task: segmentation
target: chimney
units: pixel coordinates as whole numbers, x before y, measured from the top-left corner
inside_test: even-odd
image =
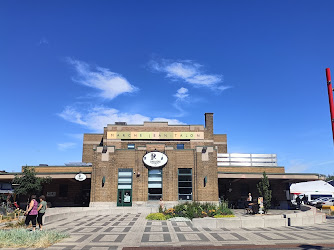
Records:
[[[205,113],[205,128],[208,132],[209,136],[212,137],[213,135],[213,113]]]

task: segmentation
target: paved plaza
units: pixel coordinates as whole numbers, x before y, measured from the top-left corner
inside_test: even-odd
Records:
[[[48,223],[45,229],[55,229],[61,231],[67,232],[72,236],[59,243],[52,246],[47,249],[82,249],[86,250],[125,249],[134,249],[135,247],[156,249],[162,247],[176,247],[179,249],[185,249],[190,246],[195,249],[223,249],[221,248],[237,249],[237,245],[242,248],[254,246],[283,245],[306,245],[325,244],[332,245],[334,250],[334,220],[330,219],[325,223],[306,227],[259,228],[249,229],[243,228],[233,229],[219,228],[221,229],[194,228],[190,221],[179,222],[169,221],[147,221],[144,214],[125,214],[123,215],[108,215],[90,216],[71,219],[70,218]],[[319,247],[311,248],[297,248],[300,249],[328,249]]]

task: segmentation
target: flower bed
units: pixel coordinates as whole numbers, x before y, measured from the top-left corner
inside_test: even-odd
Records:
[[[222,203],[218,206],[214,204],[210,203],[206,203],[190,202],[192,203],[185,202],[187,203],[177,205],[172,208],[167,209],[163,211],[159,211],[162,213],[156,213],[148,215],[146,218],[152,220],[159,220],[168,219],[176,217],[185,217],[191,219],[196,218],[213,217],[217,216],[222,217],[234,217],[232,210],[230,210],[225,202]]]

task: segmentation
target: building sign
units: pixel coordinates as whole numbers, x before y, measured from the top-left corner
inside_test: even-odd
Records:
[[[80,172],[81,173],[78,173],[75,177],[76,180],[79,181],[84,181],[86,179],[86,175]]]
[[[186,140],[193,139],[200,140],[204,139],[204,132],[124,132],[108,131],[107,134],[107,139],[149,139],[153,140],[168,139],[173,139]]]
[[[145,154],[143,158],[143,160],[144,164],[150,167],[156,168],[164,166],[167,163],[168,159],[167,155],[164,154],[160,152],[148,152],[150,153]]]

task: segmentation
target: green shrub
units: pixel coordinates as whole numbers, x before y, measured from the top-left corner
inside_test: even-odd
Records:
[[[226,215],[232,215],[233,213],[233,211],[226,207],[221,207],[221,205],[218,209],[217,214]]]
[[[173,207],[174,211],[176,217],[185,217],[187,208],[188,208],[188,202],[187,202],[183,204],[179,204]]]
[[[48,231],[50,230],[32,232],[25,229],[13,229],[9,230],[0,230],[0,248],[17,248],[21,247],[30,248],[45,248],[59,241],[70,236],[66,233],[62,233],[57,231]]]
[[[149,214],[146,218],[148,220],[166,220],[166,216],[162,213],[153,213]]]
[[[185,202],[187,203],[180,204],[168,209],[163,212],[167,219],[174,217],[185,217],[191,219],[196,218],[200,218],[210,216],[208,217],[213,217],[216,215],[233,215],[233,211],[229,209],[227,205],[229,203],[222,203],[221,205],[217,206],[215,204],[209,203],[204,203],[194,202],[188,203],[190,202]]]
[[[212,216],[215,218],[223,218],[234,217],[236,216],[232,214],[226,215],[219,214]]]

